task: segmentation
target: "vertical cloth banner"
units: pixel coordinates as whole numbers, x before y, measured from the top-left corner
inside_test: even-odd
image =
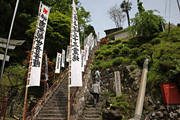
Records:
[[[48,60],[47,55],[46,53],[45,61],[46,61],[45,74],[46,81],[48,81]]]
[[[84,62],[85,54],[85,50],[81,50],[81,69],[83,73],[84,71]]]
[[[57,52],[56,63],[55,73],[60,73],[61,63],[61,55],[62,54],[58,53]]]
[[[78,19],[77,15],[76,6],[74,2],[74,0],[73,1],[73,6],[72,19],[71,32],[72,30],[71,36],[72,34],[71,41],[71,82],[70,87],[78,87],[82,86],[82,78],[81,65],[81,61],[80,46],[79,32],[78,29]]]
[[[27,86],[40,86],[41,69],[42,64],[42,60],[44,45],[46,29],[48,20],[49,12],[50,12],[50,8],[41,3],[40,7],[38,19],[39,19],[37,26],[36,33],[35,31],[35,36],[32,56],[32,61],[30,77],[29,85]]]
[[[65,50],[62,49],[62,66],[60,67],[65,67]]]
[[[69,62],[69,52],[70,46],[67,46],[66,58],[66,62]]]

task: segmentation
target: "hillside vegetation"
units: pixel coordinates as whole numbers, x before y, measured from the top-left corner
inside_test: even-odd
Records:
[[[168,31],[157,33],[152,36],[144,36],[134,37],[127,40],[119,40],[121,39],[108,41],[108,42],[101,46],[99,50],[95,51],[95,58],[93,66],[91,68],[93,71],[98,68],[101,68],[102,70],[103,71],[110,68],[119,68],[123,66],[131,66],[130,68],[131,72],[137,68],[143,69],[142,68],[145,58],[149,58],[149,68],[147,82],[147,87],[146,94],[150,94],[154,101],[153,100],[154,105],[157,101],[162,101],[162,97],[160,89],[160,83],[173,82],[171,81],[176,82],[176,80],[173,80],[172,77],[175,73],[179,72],[180,68],[180,28],[176,27],[171,29],[168,33]],[[112,93],[102,93],[106,96],[110,96],[111,98],[111,103],[117,108],[123,112],[122,114],[126,116],[127,112],[131,108],[135,108],[135,105],[134,107],[130,107],[130,103],[127,102],[129,98],[125,97],[127,93],[123,93],[124,95],[119,98],[114,98],[114,94],[113,96]],[[124,81],[122,78],[122,82]],[[121,100],[119,99],[123,99],[123,101]],[[132,114],[131,117],[133,117]],[[124,104],[121,103],[123,102]]]

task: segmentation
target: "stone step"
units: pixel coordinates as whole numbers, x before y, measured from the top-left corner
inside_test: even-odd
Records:
[[[67,102],[66,104],[45,104],[44,107],[58,107],[56,106],[62,107],[66,107],[67,106]]]
[[[82,119],[85,120],[101,120],[98,118],[84,118],[86,119]]]
[[[65,110],[42,110],[42,112],[41,110],[39,114],[40,114],[43,113],[41,114],[52,113],[56,114],[59,113],[65,113]]]
[[[66,104],[67,102],[67,100],[57,100],[59,101],[55,100],[53,101],[48,101],[47,104]]]
[[[44,110],[65,110],[67,108],[64,106],[60,107],[62,106],[56,107],[49,107],[45,106],[41,109]]]
[[[98,109],[94,107],[90,108],[86,107],[86,110],[91,111],[98,111]]]
[[[99,115],[97,114],[85,114],[85,116],[84,114],[85,118],[99,118]]]
[[[101,111],[90,111],[86,110],[85,109],[84,114],[96,114],[100,115],[101,113]]]
[[[66,118],[62,118],[50,117],[46,118],[48,117],[38,117],[33,120],[68,120]]]
[[[66,118],[66,114],[49,114],[51,113],[47,114],[40,114],[42,113],[38,114],[37,118],[38,116],[40,118],[41,117],[45,117],[49,118],[53,117],[58,118]]]

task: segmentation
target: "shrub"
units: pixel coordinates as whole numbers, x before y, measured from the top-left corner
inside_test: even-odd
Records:
[[[112,41],[112,40],[107,43],[108,45],[112,45],[116,42],[114,41]]]
[[[126,94],[123,94],[123,95],[115,97],[114,97],[111,99],[112,107],[116,109],[116,108],[123,112],[123,114],[127,114],[128,110],[127,108],[131,107],[130,106],[128,102],[128,99]]]
[[[135,70],[137,67],[137,65],[132,65],[130,68],[131,71]]]
[[[94,59],[101,60],[105,57],[101,54],[100,54],[96,57],[94,57],[96,58]]]
[[[130,49],[129,47],[123,47],[121,50],[122,55],[127,55],[129,53]]]
[[[118,54],[120,51],[120,49],[118,48],[114,48],[113,51],[113,53]]]
[[[102,54],[106,56],[108,56],[113,53],[112,52],[111,50],[106,50],[105,52],[104,50]]]
[[[161,38],[154,38],[151,42],[152,45],[159,44],[161,42]]]
[[[121,39],[118,39],[114,41],[116,44],[120,43],[121,41]]]
[[[123,57],[118,57],[113,60],[113,64],[114,66],[119,65],[123,62]]]
[[[137,57],[139,55],[140,51],[140,49],[138,48],[134,48],[130,50],[130,53],[132,57]]]
[[[112,61],[107,61],[109,62],[102,61],[100,65],[101,66],[99,67],[104,69],[112,66]]]
[[[100,50],[97,50],[93,53],[97,56],[101,51]]]
[[[116,46],[120,49],[122,49],[124,45],[120,44],[119,44]]]

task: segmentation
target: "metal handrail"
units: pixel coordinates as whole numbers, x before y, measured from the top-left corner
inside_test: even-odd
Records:
[[[62,74],[58,77],[57,81],[55,81],[53,85],[49,88],[43,96],[37,103],[33,108],[31,111],[31,115],[29,119],[33,119],[35,113],[37,116],[37,114],[40,110],[41,109],[43,104],[47,102],[46,101],[50,98],[52,94],[60,83],[64,74],[68,71],[68,68],[66,68]]]

